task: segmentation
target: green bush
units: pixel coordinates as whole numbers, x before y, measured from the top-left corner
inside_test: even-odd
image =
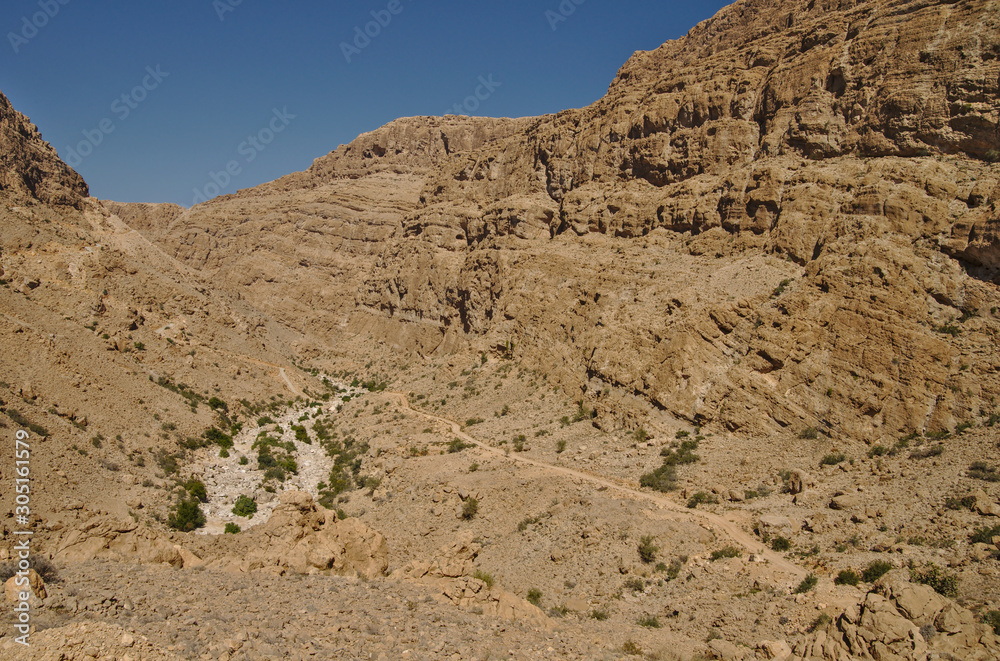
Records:
[[[792,544],[790,540],[781,536],[779,536],[774,538],[771,542],[771,547],[774,551],[783,552],[790,550]]]
[[[609,618],[609,614],[607,610],[603,610],[595,609],[590,612],[590,618],[600,621],[605,621]],[[993,611],[998,613],[1000,616],[1000,612]]]
[[[224,401],[217,397],[213,397],[208,400],[207,404],[210,408],[214,410],[228,411],[228,405]]]
[[[989,482],[996,482],[1000,481],[1000,473],[997,468],[989,465],[981,461],[977,461],[970,465],[969,472],[969,477]]]
[[[676,466],[664,464],[650,473],[643,474],[640,479],[640,486],[647,487],[662,492],[666,492],[671,491],[677,488]]]
[[[1000,611],[996,610],[986,612],[982,616],[982,622],[992,627],[996,636],[1000,636]]]
[[[487,588],[492,588],[495,583],[495,579],[493,575],[478,569],[474,571],[473,577],[481,581],[485,584]]]
[[[473,444],[465,443],[460,438],[455,438],[448,444],[448,453],[456,453],[460,452],[465,449],[469,448],[474,447]]]
[[[243,517],[250,518],[257,512],[257,504],[255,500],[245,495],[241,495],[237,500],[232,510],[232,514]]]
[[[566,440],[560,440],[557,442],[556,449],[556,453],[560,453],[564,452],[566,448],[567,442]]]
[[[204,483],[200,480],[193,478],[183,484],[183,486],[190,496],[203,503],[207,502],[208,498],[207,491]]]
[[[638,551],[641,561],[648,564],[654,562],[656,558],[656,554],[659,549],[654,542],[655,540],[653,536],[649,535],[642,537],[638,547]]]
[[[848,585],[855,586],[861,581],[861,576],[856,572],[850,569],[846,569],[839,572],[834,582],[838,585]]]
[[[938,444],[925,448],[914,450],[909,456],[910,459],[924,459],[939,456],[944,453],[944,445]]]
[[[205,525],[206,520],[198,501],[193,499],[186,499],[177,503],[174,511],[168,516],[168,525],[173,528],[185,532],[189,532]]]
[[[689,508],[695,508],[701,504],[717,504],[718,500],[715,496],[702,491],[694,494],[688,501],[686,505]]]
[[[1000,526],[977,528],[970,537],[970,541],[973,543],[979,543],[992,544],[992,538],[996,536],[1000,536]]]
[[[911,580],[915,582],[930,586],[938,593],[946,597],[956,597],[958,592],[958,579],[957,575],[944,573],[937,565],[932,564],[922,572],[911,571]]]
[[[819,432],[816,428],[812,427],[807,427],[801,431],[798,438],[805,440],[815,440],[819,437]]]
[[[236,534],[242,531],[241,530],[240,526],[234,523],[230,522],[225,525],[225,534]]]
[[[537,607],[541,607],[542,592],[535,588],[533,588],[528,591],[526,599],[528,602]]]
[[[710,556],[710,561],[714,561],[725,558],[732,558],[741,556],[741,551],[738,547],[732,546],[729,546],[713,551]]]
[[[641,626],[649,628],[661,628],[661,625],[658,619],[654,616],[648,615],[644,615],[636,621]]]
[[[894,565],[890,562],[886,561],[877,560],[870,563],[866,568],[862,570],[862,579],[868,583],[873,583],[885,574],[894,569]]]
[[[462,519],[466,520],[470,520],[474,518],[478,512],[478,502],[476,498],[470,497],[465,502],[462,511]]]
[[[232,437],[226,434],[217,428],[213,426],[203,433],[204,438],[211,443],[215,443],[224,448],[231,448],[233,445]]]
[[[810,574],[802,580],[799,585],[795,588],[794,593],[799,594],[807,592],[815,588],[818,582],[817,576]]]
[[[836,465],[843,462],[846,458],[843,453],[831,453],[824,456],[820,461],[820,466],[832,465]]]

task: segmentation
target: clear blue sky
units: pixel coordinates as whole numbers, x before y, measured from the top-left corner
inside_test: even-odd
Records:
[[[484,99],[470,114],[490,116],[537,115],[590,104],[602,96],[621,65],[635,50],[649,50],[680,36],[728,2],[664,2],[660,0],[508,0],[504,2],[405,0],[266,2],[262,0],[175,0],[156,2],[129,0],[4,0],[0,6],[0,88],[18,110],[28,115],[65,160],[75,163],[69,152],[84,143],[76,169],[83,175],[95,197],[125,201],[172,202],[190,206],[195,188],[202,190],[231,160],[239,162],[239,171],[221,191],[228,194],[308,167],[313,159],[399,116],[442,115],[477,91],[480,76],[500,83],[493,89],[478,88]],[[376,17],[388,24],[367,26],[376,36],[345,56],[343,46]],[[268,144],[244,142],[271,125],[275,108],[295,116],[273,121],[279,131]]]

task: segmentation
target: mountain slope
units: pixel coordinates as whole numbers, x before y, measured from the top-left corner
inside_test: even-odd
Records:
[[[990,408],[1000,389],[994,352],[1000,247],[997,172],[1000,33],[997,2],[739,2],[655,51],[638,53],[623,66],[606,97],[589,107],[541,118],[494,124],[474,139],[442,141],[434,158],[426,159],[428,124],[483,126],[492,120],[399,120],[323,158],[307,172],[194,208],[154,237],[171,254],[229,285],[244,288],[250,300],[286,323],[334,337],[342,326],[424,352],[515,343],[524,357],[587,396],[614,422],[616,405],[603,406],[598,392],[631,393],[680,417],[751,432],[810,426],[860,439],[950,428]]]

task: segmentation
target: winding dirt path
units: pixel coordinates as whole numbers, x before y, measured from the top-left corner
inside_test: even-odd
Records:
[[[700,525],[715,533],[721,533],[754,554],[767,560],[774,570],[784,573],[797,580],[805,577],[808,572],[767,547],[730,520],[714,513],[691,510],[664,496],[642,491],[606,478],[569,468],[550,464],[518,455],[508,455],[503,451],[488,445],[465,433],[460,424],[452,420],[420,411],[411,407],[405,394],[396,392],[383,393],[396,400],[402,408],[426,419],[447,425],[456,436],[491,454],[553,473],[574,478],[611,489],[637,500],[655,503],[672,512],[677,520],[692,522]]]

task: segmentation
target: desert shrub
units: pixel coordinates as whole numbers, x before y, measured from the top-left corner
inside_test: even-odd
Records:
[[[528,602],[537,607],[540,607],[542,598],[542,592],[536,588],[533,588],[528,591],[526,599]]]
[[[650,473],[643,474],[640,478],[640,486],[647,487],[662,492],[666,492],[671,491],[677,488],[676,466],[664,464]]]
[[[819,434],[818,430],[813,427],[808,427],[800,431],[799,438],[805,440],[815,440],[818,438]]]
[[[713,495],[709,494],[706,492],[701,491],[694,494],[688,501],[686,505],[689,508],[695,508],[701,504],[714,504],[718,503],[718,499]]]
[[[648,628],[661,628],[661,624],[658,619],[654,616],[648,615],[644,615],[637,620],[637,623],[641,626]]]
[[[233,442],[232,437],[226,434],[217,428],[213,426],[203,433],[204,438],[211,443],[215,443],[224,448],[229,448],[233,446]]]
[[[594,619],[600,621],[605,621],[609,619],[609,615],[608,610],[596,609],[591,611],[589,615],[591,619]],[[997,612],[999,617],[1000,616],[1000,612]]]
[[[862,578],[865,582],[872,583],[876,581],[882,576],[895,568],[891,562],[879,560],[875,560],[862,570]]]
[[[855,586],[861,581],[861,576],[853,570],[849,569],[845,569],[840,571],[836,577],[834,582],[838,585],[848,585]]]
[[[949,497],[945,499],[944,504],[945,508],[953,510],[967,509],[971,510],[975,504],[975,496],[970,495],[959,497]]]
[[[219,411],[228,411],[228,406],[226,402],[217,397],[212,397],[208,400],[207,404],[211,409]]]
[[[783,552],[790,550],[792,544],[790,540],[781,536],[773,538],[771,542],[771,547],[774,551]]]
[[[738,547],[732,546],[729,546],[713,551],[710,556],[710,560],[714,561],[725,558],[732,558],[741,556],[741,551]]]
[[[940,594],[947,597],[953,597],[957,596],[958,590],[958,579],[957,575],[943,572],[937,565],[932,564],[922,572],[916,571],[911,571],[911,580],[931,587]]]
[[[460,452],[465,449],[469,448],[474,447],[473,444],[466,443],[458,438],[454,438],[449,444],[447,449],[448,453],[456,453]]]
[[[478,569],[474,571],[473,577],[481,581],[485,584],[487,588],[492,588],[495,583],[495,579],[493,575]]]
[[[478,463],[474,462],[475,463],[470,464],[469,469],[468,467],[469,472],[474,472],[478,471],[479,467],[480,467]]]
[[[891,450],[882,445],[875,445],[869,450],[868,457],[873,458],[885,455]]]
[[[232,513],[238,516],[250,518],[257,512],[257,504],[255,500],[245,495],[241,495],[237,500],[232,509]]]
[[[638,551],[640,558],[643,563],[651,563],[655,561],[657,553],[659,549],[655,544],[654,536],[648,535],[642,537],[638,547]]]
[[[208,501],[207,491],[204,483],[200,480],[193,478],[185,482],[183,486],[190,496],[203,503]]]
[[[188,532],[204,526],[206,521],[204,514],[200,507],[200,503],[194,499],[187,499],[179,501],[176,505],[175,510],[168,517],[168,525],[173,528],[184,532]]]
[[[622,647],[622,651],[624,654],[636,656],[642,656],[644,653],[642,649],[638,644],[631,640],[627,640]]]
[[[166,475],[171,475],[179,471],[179,465],[177,461],[177,456],[168,452],[164,449],[160,448],[156,454],[156,460],[158,465]]]
[[[258,426],[263,426],[269,424],[273,424],[274,420],[270,417],[265,415],[266,416],[259,417],[256,422]]]
[[[924,459],[939,456],[944,453],[944,445],[938,444],[924,448],[914,450],[909,456],[910,459]]]
[[[557,442],[556,449],[556,453],[560,453],[564,452],[566,448],[567,442],[566,440],[560,440]]]
[[[820,466],[832,465],[836,465],[845,461],[846,457],[843,453],[830,453],[821,458],[820,462]]]
[[[224,532],[227,534],[236,534],[242,531],[241,530],[240,526],[234,523],[230,522],[226,523]]]
[[[641,426],[633,432],[633,437],[636,442],[643,442],[648,440],[649,436],[645,429]]]
[[[624,583],[624,587],[629,590],[635,592],[642,592],[645,588],[645,584],[641,579],[637,578],[628,578]]]
[[[991,466],[981,461],[977,461],[970,465],[968,473],[970,477],[990,482],[996,482],[1000,481],[1000,472],[998,472],[996,467]]]
[[[464,503],[462,511],[462,519],[466,520],[470,520],[474,518],[478,512],[478,502],[476,498],[470,497]]]
[[[996,536],[1000,535],[1000,525],[992,527],[987,527],[977,528],[970,537],[970,541],[973,543],[979,543],[992,544],[992,538]]]
[[[241,456],[238,461],[239,465],[248,465],[249,461],[247,457],[245,456]]]
[[[1000,611],[996,610],[992,610],[983,614],[981,618],[982,622],[992,627],[996,635],[1000,636]]]
[[[798,594],[807,592],[815,588],[818,582],[817,576],[810,574],[805,577],[795,589],[793,593]]]
[[[661,455],[664,459],[664,465],[680,465],[697,463],[701,457],[693,452],[700,446],[698,439],[682,440],[680,443],[672,442],[670,446],[661,450]]]
[[[829,615],[825,613],[821,613],[811,624],[808,629],[809,632],[813,632],[833,622],[833,618]]]
[[[481,418],[471,418],[466,420],[465,425],[466,427],[470,427],[482,423],[484,420]]]

